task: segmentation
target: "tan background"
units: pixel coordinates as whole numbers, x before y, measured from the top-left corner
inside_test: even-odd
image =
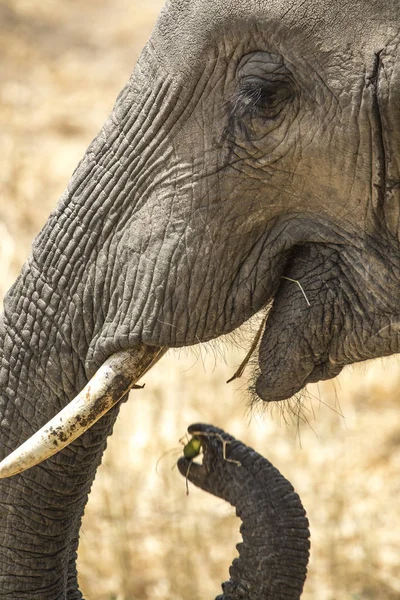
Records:
[[[82,586],[87,600],[189,600],[214,599],[235,553],[234,544],[240,539],[237,521],[231,508],[193,488],[186,498],[184,481],[173,467],[180,450],[179,439],[191,422],[201,420],[223,427],[267,456],[294,484],[309,514],[312,534],[312,558],[304,598],[308,600],[400,599],[399,505],[400,471],[399,367],[397,358],[347,370],[337,381],[310,387],[300,417],[298,404],[266,410],[260,405],[249,411],[245,382],[225,384],[246,351],[225,342],[185,351],[174,351],[146,379],[146,389],[133,395],[122,411],[91,495],[82,530],[79,565]],[[6,291],[29,252],[30,243],[51,210],[83,152],[104,121],[117,94],[128,77],[159,10],[162,0],[0,0],[0,295]],[[240,340],[244,346],[250,334],[245,332]]]

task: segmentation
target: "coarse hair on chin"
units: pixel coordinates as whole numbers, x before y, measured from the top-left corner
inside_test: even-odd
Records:
[[[256,415],[263,418],[267,415],[276,423],[280,426],[295,427],[299,433],[301,424],[309,426],[314,432],[309,420],[314,418],[314,411],[312,404],[314,400],[319,401],[319,399],[315,397],[305,388],[301,390],[288,399],[276,401],[265,401],[256,393],[256,382],[261,372],[258,364],[253,366],[251,382],[248,388],[248,393],[249,399],[247,407],[247,414],[250,419]]]

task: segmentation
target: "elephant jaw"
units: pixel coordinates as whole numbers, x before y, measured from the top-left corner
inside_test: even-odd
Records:
[[[109,357],[98,370],[81,392],[61,411],[0,463],[0,479],[12,476],[22,472],[42,462],[67,446],[84,433],[116,404],[130,389],[135,387],[136,382],[153,367],[166,352],[168,348],[152,347],[143,344],[135,348],[118,352]]]

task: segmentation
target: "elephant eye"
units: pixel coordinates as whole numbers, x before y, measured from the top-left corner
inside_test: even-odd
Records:
[[[237,67],[236,74],[236,90],[231,101],[231,117],[230,124],[252,134],[265,132],[265,125],[268,129],[278,122],[278,117],[282,118],[286,107],[295,97],[295,83],[292,73],[286,65],[282,55],[263,51],[256,51],[242,57]]]
[[[290,83],[281,78],[277,78],[269,80],[259,77],[246,77],[240,82],[240,86],[233,98],[233,112],[236,117],[243,117],[247,115],[254,117],[259,117],[267,119],[273,119],[278,116],[292,96],[292,91]]]

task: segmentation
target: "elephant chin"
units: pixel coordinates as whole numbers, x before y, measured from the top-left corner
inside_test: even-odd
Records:
[[[300,364],[298,369],[287,369],[284,364],[279,370],[275,369],[272,371],[268,369],[268,365],[264,363],[262,367],[260,363],[261,372],[256,381],[255,389],[258,396],[265,402],[273,402],[285,400],[290,398],[301,391],[307,384],[334,378],[341,372],[342,367],[334,367],[328,364],[315,364],[311,369],[301,368],[306,364]]]

